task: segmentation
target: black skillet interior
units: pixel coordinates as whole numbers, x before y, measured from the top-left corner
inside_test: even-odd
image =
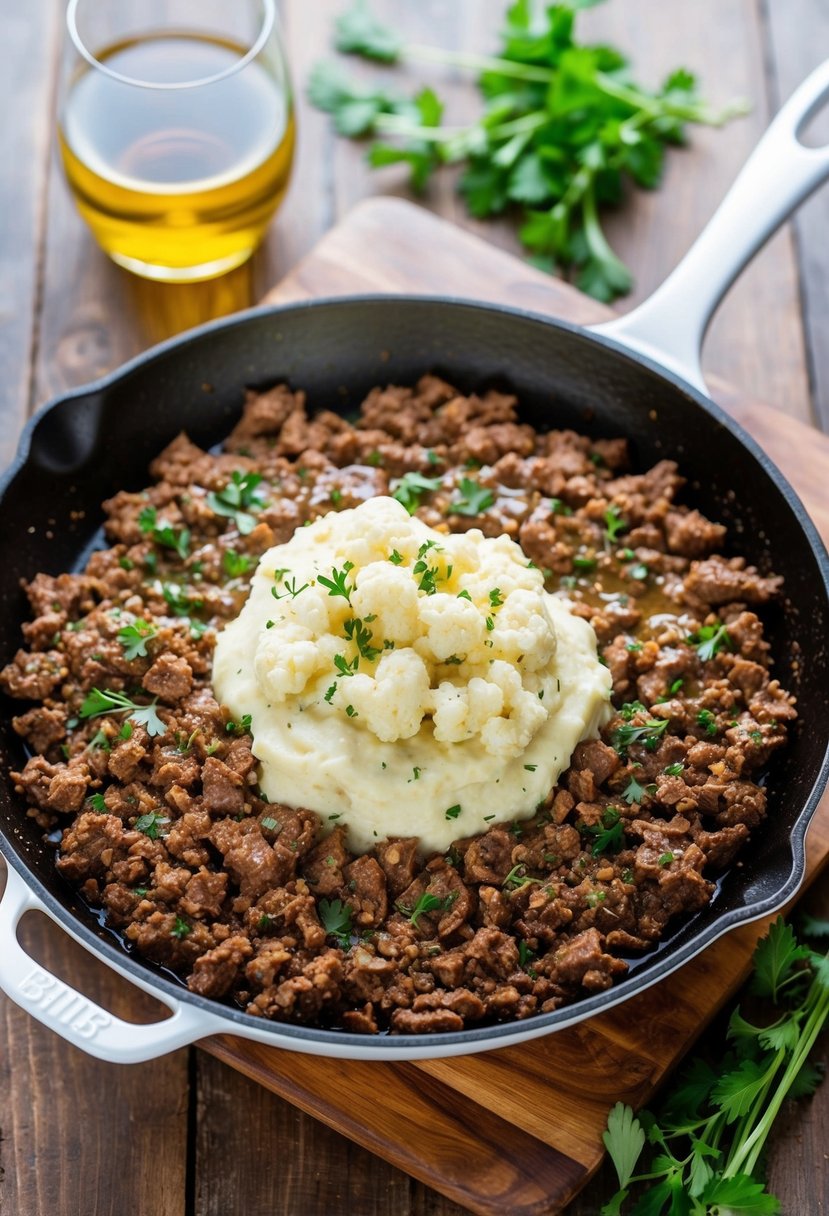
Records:
[[[696,395],[647,364],[575,328],[516,312],[451,301],[381,297],[259,310],[167,343],[91,388],[70,394],[42,412],[31,430],[29,445],[0,488],[4,526],[0,533],[0,660],[16,651],[27,606],[18,581],[42,570],[53,573],[76,568],[101,524],[100,502],[119,488],[137,489],[147,484],[149,460],[182,428],[205,447],[222,439],[238,416],[244,386],[264,387],[283,379],[308,392],[309,405],[351,413],[375,383],[413,383],[424,371],[440,372],[465,392],[493,385],[517,391],[527,422],[546,427],[568,427],[597,436],[629,438],[635,468],[643,469],[662,457],[676,458],[689,480],[685,499],[729,526],[730,545],[760,567],[784,575],[786,599],[766,617],[777,673],[799,698],[800,719],[792,744],[768,776],[770,818],[721,885],[712,906],[680,926],[660,949],[637,964],[622,985],[584,1001],[585,1014],[667,970],[730,924],[773,907],[782,892],[794,890],[793,871],[802,870],[805,807],[813,809],[826,757],[826,689],[829,684],[829,583],[827,557],[802,509],[756,448],[749,451],[719,412],[703,409]],[[22,756],[8,719],[20,707],[6,702],[0,732],[0,844],[13,854],[54,909],[81,921],[83,936],[114,958],[113,938],[53,871],[53,851],[28,819],[5,774]],[[319,1039],[335,1033],[278,1028],[281,1032]],[[493,1028],[461,1033],[465,1041],[491,1035]],[[571,1013],[564,1010],[542,1017],[551,1026]]]

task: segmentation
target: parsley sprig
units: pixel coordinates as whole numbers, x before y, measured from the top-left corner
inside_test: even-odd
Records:
[[[266,501],[258,487],[262,480],[262,474],[237,470],[232,473],[230,482],[220,491],[210,491],[207,496],[207,504],[216,514],[233,519],[240,534],[247,535],[255,528],[256,521],[252,512],[257,511],[266,505]]]
[[[139,528],[144,535],[149,535],[154,542],[164,547],[172,549],[183,560],[188,557],[190,549],[190,531],[185,527],[177,531],[165,520],[158,520],[156,509],[149,504],[140,511],[138,519]]]
[[[85,720],[108,714],[118,715],[126,712],[132,722],[143,726],[151,737],[163,735],[167,728],[156,711],[157,697],[153,698],[149,705],[138,705],[123,693],[118,691],[93,688],[84,699],[78,715]]]
[[[810,1053],[829,1016],[829,959],[799,942],[780,916],[755,949],[752,991],[770,1004],[769,1014],[753,1022],[746,1019],[738,1006],[730,1017],[728,1035],[732,1048],[713,1067],[704,1059],[695,1059],[687,1066],[659,1112],[641,1112],[638,1118],[630,1108],[618,1102],[610,1113],[604,1140],[617,1172],[620,1189],[602,1209],[603,1216],[618,1216],[628,1210],[659,1216],[667,1212],[703,1216],[713,1212],[773,1216],[781,1210],[778,1200],[767,1192],[758,1168],[766,1141],[785,1098],[808,1095],[815,1089],[821,1074],[809,1062]],[[656,1154],[640,1173],[634,1173],[647,1143]],[[636,1205],[625,1208],[632,1186],[647,1184]],[[819,930],[829,931],[829,925],[817,924]]]
[[[719,125],[746,110],[744,103],[733,103],[717,113],[698,98],[695,77],[683,68],[671,73],[657,91],[633,83],[626,58],[614,47],[578,43],[574,30],[577,10],[587,6],[584,0],[570,0],[540,9],[529,0],[517,0],[507,11],[500,56],[492,57],[432,47],[405,45],[399,35],[373,17],[364,0],[358,0],[336,23],[336,48],[386,64],[408,61],[440,62],[475,72],[483,98],[483,113],[468,126],[441,126],[443,105],[432,89],[424,88],[411,100],[374,85],[355,84],[329,63],[317,65],[309,81],[309,97],[314,104],[332,115],[336,131],[348,137],[382,136],[394,141],[373,144],[368,155],[370,165],[407,164],[415,189],[422,191],[434,171],[445,162],[466,162],[458,187],[471,213],[478,218],[496,215],[516,205],[524,210],[518,235],[544,269],[574,268],[580,288],[605,301],[631,290],[631,274],[609,245],[599,220],[599,205],[618,203],[630,182],[652,189],[660,182],[666,146],[684,142],[686,123]]]

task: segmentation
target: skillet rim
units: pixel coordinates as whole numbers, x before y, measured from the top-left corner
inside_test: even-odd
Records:
[[[98,936],[31,872],[15,849],[4,824],[0,821],[0,853],[49,911],[53,918],[97,957],[136,978],[147,990],[159,989],[171,1000],[190,1004],[233,1026],[273,1032],[274,1039],[293,1040],[300,1051],[305,1043],[335,1048],[322,1056],[371,1055],[372,1046],[404,1058],[407,1052],[442,1054],[442,1048],[463,1047],[478,1051],[549,1033],[609,1009],[663,980],[733,928],[778,911],[797,891],[805,875],[805,834],[829,780],[829,739],[817,776],[789,832],[792,860],[789,875],[775,893],[724,913],[682,945],[657,952],[648,971],[636,971],[610,988],[546,1014],[537,1014],[528,1019],[453,1032],[372,1036],[284,1023],[271,1023],[195,993],[149,968],[138,955]],[[24,425],[13,460],[0,478],[0,505],[9,486],[30,458],[32,438],[43,420],[61,405],[108,389],[143,366],[218,331],[231,330],[261,318],[315,309],[397,305],[446,308],[499,314],[577,335],[606,349],[635,366],[644,367],[681,392],[736,439],[784,497],[806,539],[821,579],[823,593],[829,603],[829,552],[793,486],[750,434],[714,401],[660,362],[590,328],[528,309],[453,296],[376,292],[313,298],[251,308],[195,327],[153,346],[95,380],[52,396]]]

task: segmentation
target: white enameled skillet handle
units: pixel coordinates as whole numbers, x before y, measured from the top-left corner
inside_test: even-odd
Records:
[[[17,938],[17,927],[24,912],[35,909],[54,917],[30,890],[12,867],[8,866],[7,886],[0,904],[0,988],[12,1000],[42,1023],[88,1054],[113,1063],[136,1063],[155,1058],[227,1027],[207,1012],[169,997],[116,967],[131,983],[139,985],[170,1008],[173,1016],[153,1024],[133,1024],[116,1017],[50,973],[23,950]]]
[[[709,321],[726,292],[748,262],[787,217],[829,174],[829,147],[808,148],[798,139],[801,130],[829,95],[829,59],[802,83],[772,122],[704,231],[665,282],[639,307],[619,319],[593,327],[595,333],[604,334],[669,368],[694,386],[707,393],[700,363],[701,347]]]

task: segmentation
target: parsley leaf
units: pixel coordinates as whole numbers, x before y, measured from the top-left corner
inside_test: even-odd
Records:
[[[410,515],[414,514],[420,504],[422,495],[427,492],[433,492],[439,489],[442,484],[442,478],[428,478],[417,472],[407,472],[397,483],[392,492],[392,496],[405,507]]]
[[[687,641],[696,646],[697,654],[701,661],[706,662],[714,658],[716,654],[725,649],[733,650],[733,645],[726,626],[717,621],[715,624],[702,626],[697,632],[688,636]]]
[[[446,513],[472,517],[482,513],[494,504],[495,498],[493,491],[487,487],[482,487],[471,478],[463,477],[458,488],[459,495],[450,502],[446,509]]]
[[[157,520],[156,508],[148,505],[141,510],[138,519],[139,528],[143,534],[149,535],[154,542],[175,551],[182,560],[186,559],[189,554],[190,542],[190,531],[185,527],[177,531],[165,520]]]
[[[134,829],[146,835],[149,839],[156,840],[162,834],[161,830],[163,825],[167,824],[169,819],[155,812],[150,812],[139,816],[134,825]]]
[[[239,578],[245,576],[254,564],[254,560],[250,555],[238,553],[231,549],[224,552],[223,557],[223,569],[230,578]]]
[[[147,657],[147,642],[158,636],[158,630],[154,625],[139,617],[134,619],[133,623],[121,628],[117,635],[118,640],[124,649],[124,658],[128,661],[141,657]]]
[[[237,470],[232,473],[230,482],[220,491],[210,491],[207,496],[207,504],[215,513],[233,520],[240,534],[248,535],[256,525],[256,520],[251,512],[265,506],[266,502],[258,488],[262,480],[262,474]]]
[[[392,29],[383,25],[369,10],[365,0],[355,0],[353,7],[340,15],[335,21],[335,43],[337,50],[347,53],[356,53],[380,62],[391,63],[396,61],[402,48],[401,40]]]
[[[622,515],[619,507],[612,503],[604,514],[605,528],[605,536],[609,543],[613,543],[621,532],[625,531],[629,526],[628,522]]]
[[[399,903],[395,905],[401,912],[408,916],[411,924],[417,929],[419,916],[436,911],[444,912],[449,910],[457,898],[458,892],[453,891],[442,897],[435,895],[428,891],[424,891],[413,908],[405,907]]]
[[[630,1108],[618,1101],[609,1113],[607,1124],[607,1128],[603,1135],[603,1140],[615,1167],[621,1188],[626,1188],[645,1144],[645,1132]]]
[[[348,586],[346,580],[349,573],[355,567],[351,561],[345,561],[342,570],[332,568],[331,579],[324,576],[317,576],[317,582],[328,589],[329,597],[341,597],[350,603],[350,597],[353,586]]]
[[[338,899],[333,900],[323,899],[318,902],[318,912],[322,923],[327,935],[336,939],[342,949],[348,948],[352,931],[352,912],[350,907]]]
[[[157,697],[153,698],[149,705],[142,706],[135,703],[122,692],[93,688],[84,699],[79,712],[80,718],[92,718],[106,714],[116,714],[127,713],[133,723],[144,726],[151,738],[165,734],[167,727],[156,712]]]

